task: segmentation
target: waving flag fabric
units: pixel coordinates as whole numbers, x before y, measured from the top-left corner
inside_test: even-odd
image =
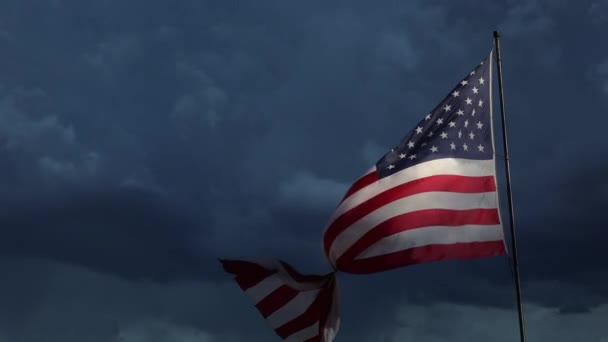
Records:
[[[332,341],[339,328],[339,318],[337,308],[337,298],[336,279],[333,273],[324,276],[308,275],[303,275],[299,273],[286,263],[279,261],[255,262],[236,260],[221,260],[225,271],[234,275],[237,283],[253,301],[257,309],[280,337],[288,341],[299,342],[328,342]]]
[[[353,184],[332,216],[323,236],[323,250],[335,269],[352,273],[372,273],[409,265],[439,260],[476,258],[504,254],[505,248],[499,215],[495,176],[495,166],[492,127],[491,78],[491,54],[453,88],[448,95],[403,138],[400,143],[383,156],[370,170]]]
[[[499,212],[495,170],[492,116],[492,53],[451,90],[449,94],[404,137],[400,143],[379,159],[369,171],[353,183],[331,217],[322,237],[322,248],[334,270],[359,274],[373,273],[410,265],[448,259],[466,259],[500,255],[506,253]],[[255,303],[257,309],[281,338],[296,342],[332,342],[338,330],[340,322],[337,309],[337,292],[335,272],[322,276],[301,275],[285,262],[254,262],[223,259],[224,270],[234,275],[237,283]]]

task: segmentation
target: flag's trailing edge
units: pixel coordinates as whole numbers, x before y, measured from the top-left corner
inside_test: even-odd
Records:
[[[339,315],[337,307],[337,287],[335,273],[331,273],[323,276],[301,274],[288,264],[284,262],[276,260],[257,262],[238,260],[220,260],[226,272],[233,274],[237,283],[254,303],[257,309],[280,337],[289,341],[321,342],[333,340],[339,328]]]
[[[331,217],[322,237],[322,248],[334,270],[358,274],[374,273],[411,265],[449,259],[468,259],[501,255],[506,253],[498,200],[493,132],[492,93],[492,51],[488,56],[456,85],[444,99],[430,112],[393,148],[378,160],[376,164],[350,187]],[[331,342],[338,330],[337,291],[335,273],[322,276],[303,276],[282,261],[259,263],[240,261],[223,261],[224,270],[235,275],[237,283],[255,302],[257,308],[275,330],[279,336],[290,341],[308,341]]]

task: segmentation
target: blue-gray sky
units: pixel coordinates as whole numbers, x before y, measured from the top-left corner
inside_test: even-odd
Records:
[[[503,66],[523,291],[530,341],[608,341],[608,266],[603,256],[607,242],[603,212],[608,205],[608,164],[602,156],[608,155],[608,46],[604,44],[608,23],[608,0],[396,1],[165,1],[5,0],[0,5],[0,212],[0,342],[145,341],[279,341],[239,289],[220,269],[215,257],[279,257],[307,273],[328,271],[320,246],[321,232],[329,215],[346,188],[400,138],[491,50],[494,29],[502,31]],[[367,276],[340,275],[342,328],[336,341],[515,341],[517,334],[513,287],[506,257],[428,264]]]

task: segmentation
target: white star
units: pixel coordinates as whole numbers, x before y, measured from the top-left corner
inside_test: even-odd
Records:
[[[425,120],[430,120],[431,118],[431,114],[427,114],[425,117]]]
[[[438,148],[436,146],[432,146],[431,148],[431,152],[436,153],[434,152],[438,152]]]
[[[482,76],[480,79],[479,77],[479,82],[482,86],[483,85],[485,81]]]
[[[467,128],[469,123],[468,120],[465,120],[464,125],[465,128]]]
[[[441,134],[441,138],[444,139],[445,139],[449,136],[448,135],[446,132],[442,132]]]
[[[468,151],[468,147],[466,143],[462,145],[464,146],[463,147],[464,151]]]
[[[462,136],[462,131],[458,131],[458,138],[461,138]]]
[[[483,124],[480,120],[476,125],[477,125],[478,129],[480,129],[481,130],[483,126]]]
[[[475,74],[475,71],[474,70],[470,72],[470,74],[471,76]]]
[[[452,142],[451,141],[450,146],[451,150],[455,150],[456,149],[456,145]]]
[[[482,61],[481,60],[480,65],[483,65],[484,63],[484,61]]]
[[[468,98],[465,100],[465,101],[467,105],[471,105],[472,103],[472,99]]]
[[[455,127],[455,125],[456,125],[454,121],[452,121],[448,123],[449,127]]]
[[[466,80],[464,80],[459,83],[463,86],[464,86],[468,84],[468,81]]]
[[[423,147],[427,145],[426,141],[425,143],[424,141],[421,145],[421,147]]]
[[[432,137],[433,136],[433,132],[431,132],[433,131],[429,132],[428,137]]]
[[[480,107],[482,107],[483,103],[483,101],[481,100],[479,100],[478,105]]]
[[[457,115],[461,116],[464,115],[464,111],[461,109],[460,108],[457,112]]]
[[[412,148],[416,145],[411,141],[409,141],[407,145],[408,145],[408,148]]]
[[[470,139],[473,140],[475,136],[476,135],[472,132],[470,132],[469,135]]]
[[[440,118],[438,119],[437,119],[436,123],[439,124],[443,124],[443,120],[444,119]]]
[[[478,89],[475,87],[472,88],[474,94],[477,94],[478,93]]]
[[[404,159],[406,156],[406,154],[402,153],[399,155],[400,159]]]
[[[388,167],[389,170],[393,169],[396,167],[392,164],[391,163]]]
[[[475,116],[476,111],[477,110],[473,109],[471,115],[471,116]]]
[[[447,105],[447,103],[444,108],[444,109],[447,113],[450,109],[451,111],[451,105]]]
[[[459,95],[459,91],[454,91],[452,94],[453,97],[458,97]]]
[[[422,133],[423,130],[422,127],[418,126],[416,129],[416,133],[418,134]]]
[[[416,154],[411,154],[413,155],[410,155],[409,159],[412,160],[416,158]]]
[[[484,146],[482,146],[481,144],[477,146],[477,147],[480,152],[484,152]]]

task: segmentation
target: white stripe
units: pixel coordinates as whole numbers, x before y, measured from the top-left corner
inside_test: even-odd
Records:
[[[256,304],[262,300],[283,285],[283,283],[280,278],[275,275],[271,275],[260,282],[256,285],[246,290],[245,292]]]
[[[443,158],[421,163],[398,172],[388,177],[382,179],[356,192],[343,201],[334,212],[329,221],[330,223],[342,214],[350,209],[387,190],[401,184],[425,177],[436,175],[456,175],[476,177],[491,176],[495,174],[494,160],[474,160],[455,158]]]
[[[285,341],[290,342],[303,342],[319,335],[319,323],[317,320],[317,322],[310,326],[293,334],[288,337]]]
[[[496,208],[497,204],[495,191],[491,192],[479,193],[427,192],[413,195],[397,200],[379,208],[365,216],[347,228],[335,238],[331,246],[329,255],[332,262],[335,262],[343,253],[372,228],[392,217],[403,214],[421,210],[432,209],[464,210],[471,209],[487,209]]]
[[[276,311],[267,318],[270,325],[275,329],[289,322],[303,314],[308,307],[309,307],[320,292],[320,290],[313,291],[307,291],[301,292],[285,305]]]
[[[361,253],[356,259],[362,259],[386,254],[423,246],[439,244],[447,244],[477,242],[498,241],[503,240],[503,233],[501,225],[464,225],[455,227],[441,226],[434,226],[404,231],[381,239]]]

